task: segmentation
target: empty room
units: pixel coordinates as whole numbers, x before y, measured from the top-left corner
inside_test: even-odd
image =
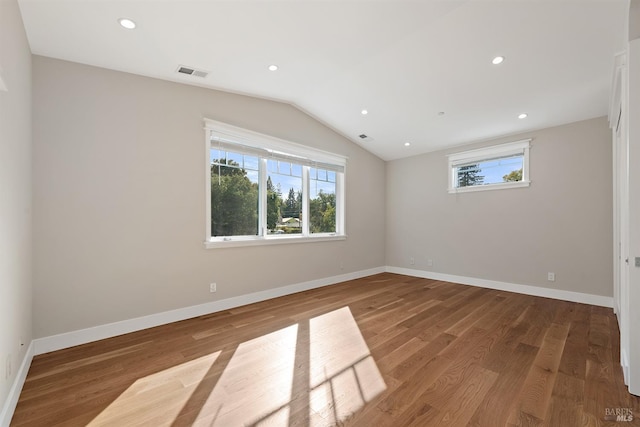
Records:
[[[0,0],[0,426],[607,426],[640,425],[640,91],[640,0],[283,0]]]

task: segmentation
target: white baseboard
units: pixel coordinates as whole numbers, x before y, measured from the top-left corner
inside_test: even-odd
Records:
[[[420,270],[386,266],[309,281],[231,298],[140,317],[33,340],[33,354],[37,355],[144,329],[191,318],[299,292],[342,282],[384,272],[388,272],[457,283],[537,296],[608,307],[613,307],[613,297],[608,297],[548,288],[453,275]]]
[[[303,291],[385,272],[384,266],[370,269],[309,281],[226,299],[145,316],[56,335],[37,339],[34,340],[34,354],[37,355],[70,347],[95,341],[145,329],[237,307]]]
[[[27,350],[18,371],[17,371],[16,376],[0,413],[0,426],[5,427],[9,426],[19,399],[20,394],[28,373],[34,354],[34,345],[32,341]]]
[[[628,387],[629,383],[629,362],[627,354],[625,350],[621,348],[621,359],[620,361],[623,373],[624,382]]]
[[[446,274],[428,271],[387,266],[385,271],[393,273],[450,282],[493,289],[523,294],[562,300],[581,303],[612,308],[613,306],[613,298],[604,296],[575,292],[542,287],[509,283],[469,277]]]

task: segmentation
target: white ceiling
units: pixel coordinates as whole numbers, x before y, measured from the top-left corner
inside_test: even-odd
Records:
[[[251,0],[220,1],[212,0],[19,0],[32,53],[159,78],[290,102],[383,159],[390,160],[470,142],[606,115],[614,55],[623,50],[628,0],[416,0],[412,1],[394,0],[299,0],[285,1]],[[176,74],[178,64],[211,71],[206,79]],[[124,30],[117,22],[124,16],[139,24],[135,30]],[[506,60],[497,67],[490,62],[497,55],[504,55]],[[279,71],[267,71],[270,64],[278,64]],[[357,136],[364,133],[374,140],[363,141]],[[524,111],[530,116],[521,120],[516,117]]]

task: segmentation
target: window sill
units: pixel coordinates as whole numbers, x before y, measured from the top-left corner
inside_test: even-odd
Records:
[[[284,236],[260,238],[239,238],[228,240],[213,240],[205,241],[204,245],[206,249],[212,249],[234,247],[252,246],[273,245],[285,244],[306,243],[324,241],[335,241],[346,240],[347,236],[345,235],[330,235],[311,236]]]
[[[448,192],[451,194],[477,191],[498,190],[503,189],[514,188],[529,187],[531,182],[529,181],[520,181],[516,182],[502,183],[477,186],[473,186],[458,188],[449,188]]]

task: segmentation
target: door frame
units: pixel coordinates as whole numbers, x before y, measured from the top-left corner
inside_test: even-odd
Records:
[[[625,384],[629,385],[629,364],[630,330],[629,301],[630,297],[629,286],[629,145],[627,127],[627,97],[628,91],[627,82],[626,53],[616,54],[609,117],[609,122],[612,130],[613,150],[613,238],[614,310],[617,316],[620,333],[620,361],[623,372]]]

